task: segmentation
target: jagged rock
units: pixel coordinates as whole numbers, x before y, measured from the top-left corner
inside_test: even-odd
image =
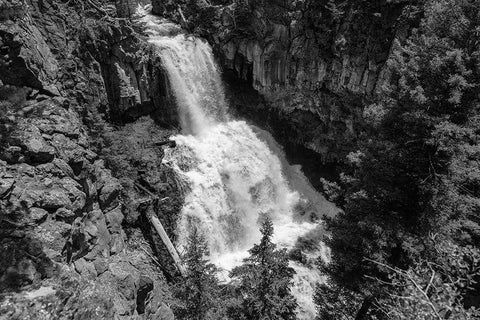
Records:
[[[12,190],[15,183],[15,181],[14,177],[8,174],[3,174],[0,178],[0,198],[4,197],[6,194]]]
[[[42,133],[51,136],[56,133],[62,134],[72,139],[78,139],[82,133],[80,132],[81,125],[79,120],[72,110],[67,110],[63,108],[64,102],[60,99],[53,99],[47,98],[49,99],[35,105],[35,110],[41,113],[41,117],[35,120],[36,125]]]
[[[9,49],[3,56],[3,63],[0,63],[0,80],[5,84],[9,84],[19,86],[27,86],[38,89],[44,88],[51,92],[58,92],[58,89],[53,89],[52,85],[57,76],[58,68],[58,64],[41,34],[34,24],[26,22],[29,20],[19,20],[18,24],[6,23],[0,24],[0,41],[4,47]],[[10,9],[5,13],[1,10],[3,15],[7,18],[13,18],[12,11],[16,9],[20,9],[17,13],[21,15],[22,11],[21,6],[10,6]],[[11,4],[11,0],[7,1]]]
[[[53,161],[45,164],[37,165],[35,169],[37,175],[42,175],[49,176],[55,178],[60,178],[68,177],[72,178],[74,177],[72,169],[61,159],[55,158]]]
[[[80,211],[85,204],[85,194],[80,189],[80,185],[75,181],[69,177],[65,177],[51,187],[37,186],[34,190],[35,199],[33,197],[33,205],[50,210],[55,210],[60,208],[64,208],[67,210],[76,211]]]
[[[32,125],[25,124],[17,128],[13,135],[12,140],[13,144],[21,147],[26,157],[27,162],[32,163],[46,163],[52,161],[55,156],[55,149],[48,143],[45,140],[42,136],[40,130],[36,126]]]
[[[36,201],[33,204],[41,208],[44,208],[48,210],[55,210],[61,208],[71,207],[71,202],[68,195],[64,190],[57,188],[53,189],[47,190],[45,192],[41,192],[37,193],[38,197]]]
[[[174,320],[175,318],[173,311],[165,304],[162,304],[154,314],[153,318],[155,319],[162,320]]]
[[[35,228],[35,232],[33,233],[36,239],[41,242],[46,252],[50,249],[48,256],[55,256],[57,257],[62,255],[62,249],[64,248],[66,240],[67,239],[71,229],[71,225],[65,222],[51,219],[45,219],[47,220]]]
[[[87,158],[96,157],[92,153],[79,146],[76,142],[64,135],[59,133],[55,133],[52,138],[51,144],[58,150],[58,155],[61,159],[70,164],[73,163],[83,163],[89,160]]]
[[[138,270],[134,268],[131,264],[125,261],[120,261],[108,264],[108,271],[102,274],[101,278],[104,283],[108,283],[115,288],[117,294],[113,297],[114,308],[116,309],[116,313],[123,316],[131,315],[135,312],[136,306],[136,296],[140,281],[140,274]]]
[[[125,247],[125,239],[126,237],[124,232],[122,231],[122,232],[117,234],[113,234],[111,237],[110,248],[111,246],[110,253],[113,254],[111,255],[120,253]]]
[[[55,211],[55,216],[58,217],[65,219],[69,219],[75,217],[75,213],[71,210],[64,208],[60,208]]]
[[[60,180],[61,187],[65,190],[68,195],[71,205],[66,207],[66,208],[71,210],[75,212],[80,212],[85,205],[86,197],[85,192],[81,191],[82,187],[79,183],[69,177],[65,177]]]
[[[33,208],[30,208],[30,216],[33,221],[37,222],[42,220],[48,215],[48,211],[45,210],[40,208],[35,207],[31,207]]]
[[[124,217],[124,216],[121,210],[120,206],[119,206],[114,209],[106,213],[105,217],[106,217],[107,224],[108,228],[111,233],[120,233],[122,230],[122,224]]]
[[[122,212],[124,205],[119,198],[124,188],[99,159],[92,146],[101,147],[103,140],[90,132],[104,132],[108,127],[109,115],[120,114],[120,107],[125,109],[121,119],[131,119],[153,111],[153,98],[159,106],[165,92],[160,88],[165,79],[155,82],[161,66],[140,61],[146,42],[136,36],[135,31],[122,21],[105,22],[97,19],[97,12],[85,2],[85,10],[75,10],[82,3],[78,2],[0,0],[0,107],[8,113],[7,124],[0,140],[0,163],[0,203],[2,219],[0,234],[0,245],[4,259],[0,259],[0,318],[25,319],[39,317],[69,319],[136,319],[137,296],[140,286],[139,274],[146,273],[158,284],[159,275],[147,258],[133,259],[139,253],[126,242]],[[25,290],[28,284],[38,287],[53,287],[56,294],[26,296],[13,292]],[[102,61],[85,45],[92,41],[99,45]],[[112,95],[108,101],[106,86],[113,84],[119,87],[107,89]],[[106,37],[95,33],[104,28],[108,30]],[[108,67],[115,67],[118,72],[109,76]],[[142,291],[148,291],[150,283],[142,283]],[[117,77],[119,81],[114,84],[111,77]],[[167,290],[167,285],[162,282],[160,286]],[[117,100],[125,104],[114,105]],[[108,102],[113,109],[109,113]]]
[[[80,258],[74,262],[75,270],[82,275],[83,275],[90,278],[94,278],[97,276],[97,272],[94,263],[87,261],[83,258]]]
[[[105,218],[103,214],[100,210],[95,210],[90,212],[87,216],[85,220],[85,225],[86,241],[94,244],[90,251],[85,257],[86,259],[90,260],[94,260],[98,256],[108,257],[110,254],[110,246],[111,236],[108,230],[106,223]]]
[[[113,263],[109,264],[109,271],[114,275],[117,280],[118,288],[121,294],[126,298],[130,300],[134,299],[136,295],[136,290],[139,286],[140,280],[140,275],[138,271],[127,262],[121,262],[117,263]]]
[[[104,210],[108,210],[118,205],[119,196],[122,189],[122,187],[118,180],[112,177],[111,180],[106,181],[101,188],[99,192],[99,198],[98,196],[100,207]]]
[[[60,170],[67,176],[73,178],[74,174],[72,169],[65,161],[61,159],[55,158],[52,163],[54,165]]]
[[[115,254],[120,253],[124,249],[126,236],[122,228],[122,224],[124,217],[122,212],[120,206],[119,206],[105,214],[108,229],[111,234],[110,253]]]
[[[118,198],[122,189],[121,185],[117,179],[111,176],[109,172],[105,170],[105,165],[103,160],[97,160],[94,164],[94,170],[96,178],[97,178],[96,185],[100,207],[104,210],[108,211],[118,205]]]
[[[102,258],[97,258],[97,259],[93,261],[94,266],[97,273],[97,275],[101,275],[103,273],[108,270],[108,265],[106,260]]]

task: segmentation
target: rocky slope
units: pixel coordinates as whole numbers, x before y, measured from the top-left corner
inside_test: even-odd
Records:
[[[351,150],[362,128],[362,109],[370,103],[388,82],[390,78],[386,62],[395,39],[402,41],[406,36],[412,23],[407,1],[311,1],[307,0],[291,1],[266,0],[262,1],[220,1],[199,1],[183,5],[182,9],[191,30],[207,38],[215,47],[226,73],[237,83],[242,80],[262,96],[265,101],[248,99],[249,105],[234,99],[233,104],[242,109],[246,116],[252,118],[272,118],[276,120],[276,126],[270,123],[278,138],[286,142],[301,145],[320,154],[325,162],[335,162]],[[159,14],[167,14],[181,22],[177,7],[171,1],[154,1],[153,10]]]
[[[0,319],[174,319],[169,305],[175,302],[170,296],[168,284],[177,274],[163,245],[150,226],[147,215],[157,214],[172,235],[175,218],[182,201],[182,184],[170,169],[161,164],[164,150],[148,142],[165,140],[171,132],[158,125],[163,121],[175,121],[168,103],[169,95],[158,61],[145,59],[149,49],[128,20],[119,18],[114,5],[110,2],[35,0],[0,0],[0,248],[3,257],[0,261]],[[126,14],[126,7],[118,6],[118,14]]]

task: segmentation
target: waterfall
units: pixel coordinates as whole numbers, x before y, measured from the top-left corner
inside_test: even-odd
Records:
[[[284,158],[282,151],[268,134],[242,121],[230,120],[227,114],[227,105],[220,75],[210,46],[203,40],[181,33],[176,26],[161,19],[141,12],[141,19],[149,35],[149,42],[154,44],[166,71],[177,102],[182,134],[174,137],[178,147],[167,152],[164,161],[189,181],[190,189],[181,212],[177,227],[179,248],[184,247],[191,226],[195,224],[207,239],[210,252],[210,260],[226,272],[239,265],[248,254],[247,250],[260,240],[258,220],[267,215],[272,219],[275,232],[272,240],[281,247],[293,249],[299,238],[318,237],[320,225],[313,222],[309,214],[301,214],[312,209],[319,216],[326,210],[335,210],[322,196],[314,191],[298,168],[290,167]],[[313,319],[315,312],[312,297],[315,283],[321,280],[320,274],[308,265],[291,262],[297,272],[293,291],[299,303],[298,314],[300,319]],[[327,255],[327,250],[321,245],[306,253],[307,260],[314,261],[320,254]],[[304,199],[307,193],[317,199]]]

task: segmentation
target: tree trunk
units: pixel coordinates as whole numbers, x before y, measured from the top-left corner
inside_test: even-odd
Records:
[[[169,238],[166,232],[158,218],[154,215],[150,216],[150,220],[152,224],[162,240],[170,254],[182,276],[185,277],[186,275],[186,271],[175,248]]]
[[[369,296],[365,298],[360,309],[357,313],[355,320],[366,320],[368,312],[373,303],[374,298],[373,296]]]

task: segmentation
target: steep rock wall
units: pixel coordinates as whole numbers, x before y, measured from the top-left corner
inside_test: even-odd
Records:
[[[226,72],[233,74],[233,82],[243,80],[263,96],[265,102],[243,107],[244,115],[273,112],[282,124],[276,131],[285,133],[280,139],[302,145],[321,154],[326,162],[340,159],[355,146],[356,139],[362,129],[362,114],[364,106],[372,102],[391,79],[386,64],[394,39],[404,40],[409,31],[411,23],[404,13],[407,1],[290,1],[264,0],[260,1],[211,1],[209,5],[203,1],[181,6],[191,31],[201,34],[213,45]],[[180,21],[177,7],[170,1],[152,0],[154,11]]]
[[[143,115],[150,115],[164,124],[175,125],[178,121],[172,93],[160,60],[152,48],[140,33],[142,26],[138,25],[138,33],[130,23],[126,24],[120,21],[118,25],[95,24],[84,37],[84,43],[90,55],[99,62],[107,93],[109,106],[109,116],[112,121],[119,123],[132,121]]]
[[[145,139],[165,139],[169,133],[151,120],[139,120],[130,128],[115,128],[105,121],[118,114],[121,121],[126,121],[124,115],[145,101],[157,99],[148,89],[153,88],[158,65],[143,63],[138,67],[134,53],[142,42],[127,22],[122,23],[104,14],[114,15],[112,4],[104,1],[99,8],[78,1],[32,0],[24,1],[9,0],[0,2],[0,253],[5,258],[0,260],[0,318],[17,319],[107,319],[173,319],[173,314],[167,305],[171,299],[164,275],[175,274],[164,248],[144,217],[149,214],[157,214],[171,234],[181,197],[174,174],[162,165],[163,150],[144,143]],[[160,198],[170,198],[159,205],[145,192],[135,187],[138,183]],[[94,51],[98,48],[117,48],[113,57],[110,51]],[[140,111],[128,120],[133,121],[146,112]]]

